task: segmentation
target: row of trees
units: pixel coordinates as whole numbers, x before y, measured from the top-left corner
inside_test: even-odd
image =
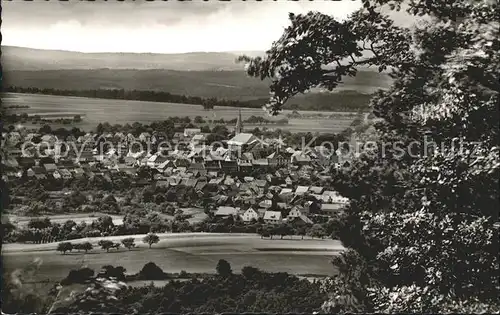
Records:
[[[136,247],[135,240],[134,238],[126,238],[122,239],[120,243],[116,243],[112,241],[108,240],[100,240],[97,244],[108,253],[110,249],[114,249],[118,250],[122,245],[129,250]],[[74,244],[70,242],[62,242],[58,244],[58,245],[56,250],[64,254],[73,250],[77,250],[78,251],[83,250],[87,253],[89,251],[93,249],[92,243],[88,242],[82,243],[78,243]],[[153,233],[149,233],[142,239],[143,243],[147,244],[151,248],[153,244],[159,243],[159,236]]]

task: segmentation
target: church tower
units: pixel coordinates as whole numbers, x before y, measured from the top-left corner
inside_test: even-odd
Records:
[[[239,134],[242,133],[243,129],[243,127],[241,115],[241,110],[239,110],[239,112],[235,128],[235,134]]]

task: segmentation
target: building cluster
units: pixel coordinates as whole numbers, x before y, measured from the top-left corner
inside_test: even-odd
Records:
[[[154,146],[165,140],[156,134],[142,133],[137,137],[119,132],[112,134],[100,134],[88,133],[77,138],[69,136],[63,142],[51,134],[22,133],[15,131],[3,135],[10,148],[4,160],[4,181],[14,181],[23,178],[43,180],[47,179],[66,180],[100,177],[110,182],[123,175],[131,179],[135,186],[157,185],[179,195],[187,189],[195,192],[201,197],[210,196],[216,206],[214,216],[240,216],[242,220],[248,222],[260,217],[267,222],[279,222],[285,219],[308,221],[307,216],[310,212],[328,214],[340,211],[348,201],[328,188],[330,169],[344,163],[335,152],[331,152],[325,147],[298,149],[286,146],[281,139],[260,139],[252,134],[240,132],[242,123],[238,122],[234,136],[216,146],[206,142],[207,135],[195,128],[185,129],[183,133],[177,133],[170,140],[174,145],[167,148]],[[44,143],[43,148],[35,144]]]

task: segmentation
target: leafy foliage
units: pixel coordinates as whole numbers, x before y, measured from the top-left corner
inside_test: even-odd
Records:
[[[152,245],[158,243],[159,241],[159,236],[153,233],[150,233],[144,237],[143,240],[144,243],[149,245],[149,247],[150,249]]]
[[[78,312],[115,312],[140,314],[166,312],[171,313],[220,313],[224,312],[239,313],[245,312],[302,313],[310,313],[319,308],[326,295],[320,288],[319,283],[313,283],[285,273],[267,273],[251,267],[244,267],[244,275],[235,274],[223,279],[218,275],[211,276],[207,275],[181,282],[173,280],[162,287],[149,286],[137,287],[126,287],[122,283],[106,280],[107,286],[102,286],[103,281],[94,283],[88,290],[74,297],[74,301],[67,306],[54,310],[59,313]],[[154,273],[159,276],[162,270],[153,263],[149,263],[142,269],[158,270]]]
[[[363,148],[362,153],[348,168],[333,171],[334,185],[340,194],[352,200],[339,232],[344,245],[350,249],[333,262],[342,271],[334,286],[331,299],[325,305],[326,311],[363,312],[454,312],[499,310],[498,257],[499,159],[498,106],[500,87],[499,22],[500,12],[495,1],[410,1],[406,8],[408,18],[417,21],[410,27],[399,26],[381,9],[400,10],[402,0],[363,0],[363,8],[344,21],[338,21],[329,15],[313,12],[303,15],[290,14],[290,25],[279,40],[274,43],[265,58],[239,58],[247,63],[250,76],[272,79],[271,90],[272,96],[266,108],[272,113],[277,113],[288,99],[313,87],[334,89],[347,77],[355,75],[360,66],[375,66],[381,71],[388,71],[395,81],[388,90],[378,92],[370,102],[377,121],[372,138],[378,142],[375,149]]]
[[[62,252],[64,254],[68,251],[72,251],[74,247],[72,243],[68,242],[61,242],[63,243],[59,243],[57,247],[57,251]]]
[[[227,277],[231,275],[232,274],[232,270],[230,264],[226,260],[222,259],[220,259],[216,267],[217,274],[223,277]]]
[[[125,247],[130,250],[136,245],[135,242],[134,238],[126,238],[121,241],[121,242],[123,245]]]

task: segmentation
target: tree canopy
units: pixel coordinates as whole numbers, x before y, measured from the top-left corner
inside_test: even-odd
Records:
[[[316,12],[289,16],[291,24],[262,58],[239,57],[248,64],[247,71],[250,76],[272,79],[270,100],[266,109],[275,114],[281,110],[284,103],[295,94],[317,87],[333,90],[348,76],[354,76],[361,67],[372,66],[389,73],[393,80],[391,88],[377,92],[370,103],[376,121],[370,138],[376,140],[376,148],[362,147],[362,154],[353,160],[349,168],[333,170],[334,186],[342,195],[351,199],[339,235],[347,250],[333,261],[340,271],[330,302],[325,303],[326,311],[399,312],[490,312],[499,310],[498,259],[499,158],[498,151],[498,95],[500,90],[499,29],[499,12],[496,1],[442,1],[362,0],[363,7],[344,21]],[[408,27],[398,26],[385,10],[400,10],[402,6],[415,23]]]

